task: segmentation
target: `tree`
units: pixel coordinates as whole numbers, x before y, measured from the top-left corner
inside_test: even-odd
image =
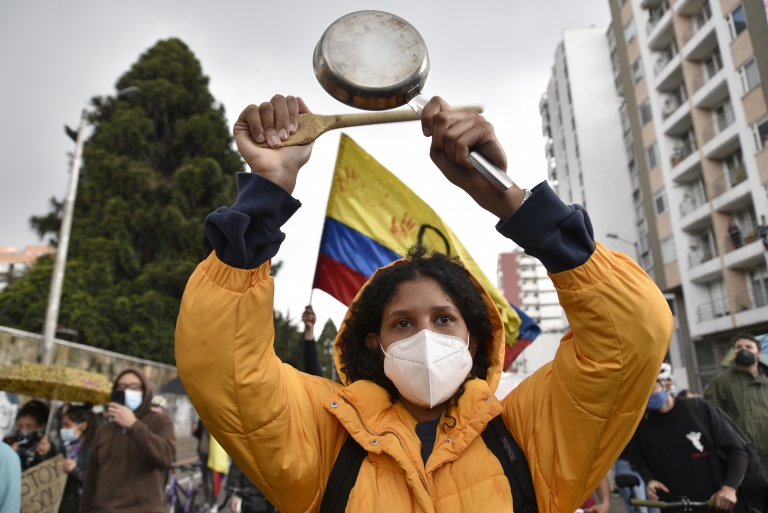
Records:
[[[206,253],[207,243],[203,228],[204,217],[219,206],[232,204],[236,198],[235,173],[242,170],[242,160],[232,148],[232,140],[221,105],[216,105],[199,62],[182,40],[170,39],[154,44],[116,83],[117,90],[136,85],[142,92],[130,98],[94,97],[89,121],[95,128],[84,149],[84,163],[80,178],[59,319],[59,324],[76,331],[75,341],[130,355],[173,363],[173,339],[180,301],[188,277]],[[52,257],[43,257],[22,277],[0,294],[0,323],[35,332],[41,332],[52,270]],[[55,240],[60,222],[61,204],[52,198],[50,213],[29,220],[41,239],[50,234]]]

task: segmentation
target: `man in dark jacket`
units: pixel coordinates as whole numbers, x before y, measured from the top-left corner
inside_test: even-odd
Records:
[[[749,511],[748,502],[737,490],[746,472],[748,461],[747,454],[736,435],[717,413],[713,407],[701,399],[681,399],[668,395],[660,380],[655,385],[648,403],[648,412],[639,425],[633,441],[632,462],[647,483],[647,495],[650,500],[668,500],[678,497],[685,497],[698,502],[713,499],[718,510]],[[708,423],[711,440],[707,439],[688,406],[691,401],[698,401],[704,420]],[[719,448],[727,454],[727,461],[720,461],[717,452]]]
[[[768,368],[758,360],[762,354],[760,345],[755,337],[747,333],[741,333],[734,338],[733,345],[735,356],[733,366],[713,379],[705,391],[704,398],[724,410],[737,424],[746,435],[754,442],[763,461],[768,462]]]
[[[111,421],[100,429],[93,442],[80,503],[80,513],[165,513],[167,509],[164,489],[165,471],[175,459],[176,449],[176,439],[172,422],[168,416],[151,411],[151,390],[148,380],[142,371],[137,369],[127,369],[118,376],[114,385],[115,390],[125,391],[125,405],[110,403],[105,413]]]

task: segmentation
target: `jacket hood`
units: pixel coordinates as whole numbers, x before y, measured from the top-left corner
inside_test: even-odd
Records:
[[[492,335],[486,344],[488,359],[488,370],[486,380],[492,393],[496,391],[502,374],[505,348],[505,336],[503,323],[501,315],[487,291],[473,275],[469,273],[472,282],[482,297],[493,330]],[[334,361],[342,384],[346,386],[350,384],[347,375],[342,371],[343,361],[340,345],[342,335],[347,327],[347,322],[351,315],[352,308],[364,290],[379,273],[388,268],[401,264],[406,259],[401,259],[377,270],[366,282],[357,294],[348,309],[335,340],[334,347]]]
[[[142,402],[135,412],[136,417],[142,417],[150,412],[152,392],[151,386],[147,377],[143,371],[137,368],[127,368],[120,373],[115,379],[113,383],[113,389],[115,388],[119,379],[127,373],[133,373],[141,380],[143,387],[143,395]]]

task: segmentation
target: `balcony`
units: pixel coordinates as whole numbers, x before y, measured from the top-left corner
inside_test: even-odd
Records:
[[[712,204],[714,209],[719,212],[732,212],[740,210],[749,206],[752,202],[751,192],[749,182],[745,180],[736,185],[725,190],[725,191],[713,198]]]
[[[672,12],[669,8],[667,2],[664,2],[655,9],[651,10],[651,16],[646,27],[648,38],[648,45],[651,50],[658,51],[662,50],[674,41],[674,30],[672,22]]]
[[[737,270],[746,270],[757,266],[765,261],[765,248],[761,239],[758,238],[755,229],[743,235],[739,234],[738,238],[729,236],[725,237],[725,242],[726,252],[724,256],[724,262],[727,268]]]
[[[695,232],[711,225],[711,209],[708,203],[704,201],[699,202],[693,201],[681,203],[680,210],[681,217],[680,222],[681,229],[688,232]]]
[[[683,34],[682,38],[683,42],[682,53],[686,59],[694,61],[702,61],[718,47],[715,29],[715,24],[708,6],[707,6],[693,19],[689,27]]]
[[[678,53],[674,53],[674,55],[668,56],[666,54],[659,59],[654,67],[655,79],[654,83],[657,90],[661,92],[673,92],[683,83],[682,60]]]
[[[713,247],[707,247],[694,250],[689,253],[688,260],[689,265],[688,274],[690,280],[694,283],[702,284],[710,281],[722,275],[722,267],[716,251]]]
[[[703,322],[731,315],[730,314],[730,303],[727,297],[726,297],[698,305],[697,309],[698,321]]]
[[[692,141],[687,141],[675,147],[673,155],[671,159],[672,171],[672,179],[679,183],[683,183],[691,181],[697,176],[701,175],[701,155]]]
[[[696,92],[700,90],[711,78],[714,78],[723,67],[721,60],[719,56],[713,55],[712,59],[703,65],[700,73],[693,78],[692,85],[694,93],[694,97],[696,96]]]
[[[702,74],[697,75],[693,80],[694,84],[699,86],[693,94],[693,102],[695,107],[703,109],[711,109],[725,101],[729,96],[726,73],[721,67],[712,75],[708,76],[706,80]]]
[[[704,5],[706,4],[707,0],[676,0],[674,4],[674,9],[676,13],[682,16],[691,17],[700,12]]]
[[[731,168],[730,167],[723,176],[714,181],[712,187],[713,197],[718,197],[728,190],[745,181],[747,177],[746,169],[742,166]]]
[[[768,290],[764,287],[758,287],[735,295],[734,300],[736,308],[735,319],[737,327],[743,327],[765,321],[768,317]]]
[[[737,127],[735,123],[735,116],[731,107],[727,106],[722,112],[717,114],[714,120],[702,130],[703,148],[705,157],[711,159],[720,159],[725,157],[734,151],[740,146]]]

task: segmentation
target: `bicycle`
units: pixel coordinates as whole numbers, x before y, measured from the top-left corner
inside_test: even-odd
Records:
[[[664,509],[673,509],[685,512],[689,512],[696,508],[707,508],[711,509],[715,508],[715,500],[711,499],[707,501],[701,502],[692,501],[686,497],[682,497],[676,501],[669,502],[665,501],[641,500],[631,498],[630,503],[634,506]]]
[[[171,466],[171,478],[166,493],[169,497],[169,513],[209,513],[211,505],[206,501],[206,494],[194,487],[194,471],[200,468],[202,463],[194,457],[193,459],[176,462]],[[186,489],[177,479],[177,470],[193,473],[188,477],[189,481]]]

